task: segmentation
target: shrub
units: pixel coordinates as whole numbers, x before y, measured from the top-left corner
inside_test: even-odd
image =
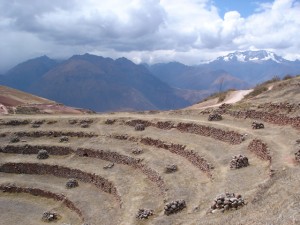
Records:
[[[255,87],[253,91],[246,95],[245,98],[251,98],[256,96],[268,90],[268,89],[267,87],[262,85],[259,85]]]
[[[291,75],[285,75],[283,78],[283,80],[288,80],[293,78],[293,76]]]

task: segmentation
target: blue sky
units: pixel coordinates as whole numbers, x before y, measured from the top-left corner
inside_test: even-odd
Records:
[[[89,53],[114,58],[125,57],[137,63],[151,63],[177,61],[190,65],[213,59],[231,52],[237,51],[267,49],[288,59],[300,59],[300,0],[180,0],[87,0],[83,1],[75,0],[53,0],[49,1],[31,0],[0,0],[0,73],[25,60],[43,55],[47,55],[53,58],[67,58],[75,54],[82,54]]]
[[[213,1],[218,8],[221,16],[224,17],[224,14],[229,11],[238,11],[241,15],[243,17],[247,17],[253,14],[255,11],[259,6],[259,4],[264,3],[271,3],[274,1],[270,0],[225,0],[213,0]]]

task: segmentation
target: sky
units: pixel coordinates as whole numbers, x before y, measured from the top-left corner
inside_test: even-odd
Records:
[[[29,59],[44,55],[58,59],[66,59],[75,54],[89,53],[113,58],[126,57],[136,63],[151,63],[178,61],[190,65],[194,65],[236,51],[266,49],[274,52],[290,60],[300,59],[300,0],[167,0],[53,0],[49,1],[35,0],[0,0],[0,74],[4,72],[16,64]]]

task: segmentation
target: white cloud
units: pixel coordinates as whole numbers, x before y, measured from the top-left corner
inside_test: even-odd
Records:
[[[95,0],[68,0],[64,1],[58,0],[47,1],[33,0],[16,0],[12,1],[0,0],[0,30],[1,56],[0,69],[17,62],[18,60],[45,54],[57,57],[64,57],[87,52],[113,57],[126,56],[137,61],[153,62],[175,60],[193,64],[209,58],[213,58],[230,51],[252,49],[269,49],[292,58],[299,57],[300,43],[298,36],[300,29],[300,5],[299,0],[276,0],[272,3],[261,3],[251,17],[243,18],[238,11],[232,11],[225,13],[224,18],[219,15],[217,6],[210,0],[130,0],[126,1],[120,0],[99,1]]]

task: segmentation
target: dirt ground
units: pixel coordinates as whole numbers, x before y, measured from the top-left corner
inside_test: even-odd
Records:
[[[256,130],[251,128],[252,118],[240,119],[224,114],[222,121],[208,121],[208,115],[199,109],[159,112],[154,111],[130,113],[125,112],[89,115],[1,115],[0,122],[0,185],[5,186],[13,185],[24,188],[37,188],[56,194],[62,194],[79,209],[80,213],[69,207],[66,202],[27,193],[13,193],[0,191],[0,225],[19,224],[48,224],[41,220],[43,212],[53,210],[60,215],[60,219],[52,224],[95,224],[116,225],[153,224],[157,225],[240,224],[288,224],[300,224],[300,165],[295,160],[294,153],[300,149],[300,131],[289,125],[281,126],[264,122],[265,128]],[[207,136],[181,131],[175,127],[180,123],[188,123],[215,128],[225,132],[233,131],[245,136],[245,140],[238,144],[232,144]],[[213,166],[210,176],[194,164],[184,155],[177,154],[166,148],[141,143],[142,138],[150,138],[170,144],[184,145],[186,151],[193,151],[196,155],[201,156]],[[224,192],[240,193],[247,204],[237,210],[210,213],[210,207],[215,197]],[[60,174],[59,170],[63,167],[78,171],[83,174],[98,176],[112,183],[120,198],[120,202],[114,193],[96,184],[94,180],[83,179],[78,175],[79,187],[68,189],[64,186],[69,178],[68,174]],[[27,154],[26,145],[35,146],[39,150],[45,147],[67,147],[72,150],[67,154],[50,154],[50,158],[43,160],[37,159],[37,154]],[[248,150],[249,143],[255,139],[259,139],[267,144],[272,159],[271,162],[263,160]],[[52,166],[57,165],[57,169],[47,174],[39,171],[19,172],[3,170],[10,163],[17,165],[27,165]],[[171,121],[175,126],[170,129],[163,129],[153,126],[148,126],[142,131],[137,131],[126,123],[138,119],[153,123]],[[251,107],[271,101],[279,103],[279,93],[284,91],[275,87],[264,95],[269,97],[260,96],[251,101]],[[168,216],[164,214],[165,203],[180,199],[185,200],[187,207],[177,213]],[[242,154],[248,157],[250,166],[238,169],[230,169],[229,165],[232,156]],[[146,220],[137,219],[136,214],[140,208],[152,209],[155,213]],[[163,184],[163,191],[157,180],[140,167],[135,166],[132,160],[137,160],[158,176]],[[281,98],[282,102],[297,103],[294,97],[299,95],[297,91],[287,93],[287,99]],[[165,173],[165,167],[170,164],[177,164],[178,170],[173,173]],[[90,154],[82,155],[78,154],[81,148],[100,153],[96,157]],[[20,152],[10,152],[4,149],[8,146],[25,148]],[[7,125],[12,120],[19,121],[29,120],[26,125]],[[67,142],[60,142],[61,135],[70,137]],[[94,137],[80,137],[84,134],[93,132]],[[137,155],[131,151],[142,148],[142,153]],[[19,136],[20,141],[12,144],[12,138]],[[300,110],[291,111],[291,116],[299,115]],[[31,126],[38,121],[42,124],[35,128]],[[53,136],[54,131],[61,132],[59,136]],[[105,169],[112,161],[114,165],[110,168]],[[108,119],[114,122],[107,125]],[[35,137],[43,132],[43,136]],[[120,161],[117,157],[124,157]]]

